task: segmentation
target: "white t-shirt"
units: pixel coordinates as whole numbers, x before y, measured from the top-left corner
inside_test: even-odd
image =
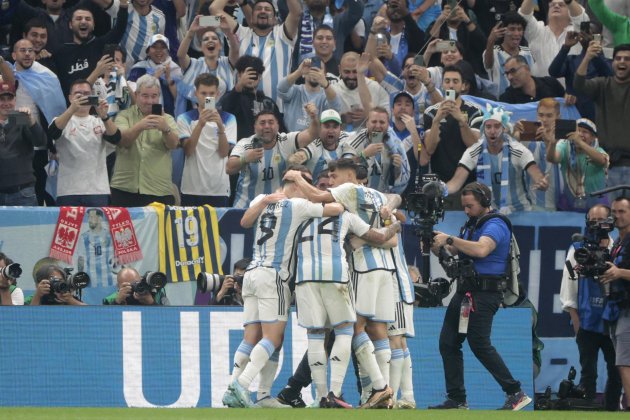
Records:
[[[56,141],[59,166],[57,196],[74,195],[109,195],[110,191],[106,163],[106,157],[115,150],[115,146],[102,139],[105,132],[105,125],[100,118],[93,116],[82,117],[72,116],[61,135]]]

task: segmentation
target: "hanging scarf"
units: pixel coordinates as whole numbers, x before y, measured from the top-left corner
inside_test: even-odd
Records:
[[[502,213],[510,213],[508,205],[508,196],[510,164],[509,141],[504,134],[503,136],[503,143],[502,158],[500,166],[501,173],[500,194],[500,198],[499,205],[499,211]],[[492,175],[490,154],[488,150],[487,141],[485,135],[482,144],[482,151],[478,157],[477,168],[477,181],[489,186],[492,190]]]
[[[305,9],[302,15],[300,36],[299,51],[300,60],[301,62],[303,57],[314,53],[313,42],[313,38],[315,30],[322,24],[324,24],[334,29],[334,23],[329,7],[327,7],[321,24],[315,22],[309,10]]]

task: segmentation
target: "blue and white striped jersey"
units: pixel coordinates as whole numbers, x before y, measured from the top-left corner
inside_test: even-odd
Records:
[[[252,162],[242,167],[239,177],[235,197],[234,208],[247,208],[253,198],[261,194],[268,194],[272,193],[280,187],[282,183],[282,178],[287,166],[287,160],[291,155],[297,151],[297,139],[299,132],[294,132],[290,133],[278,133],[277,140],[275,146],[271,149],[265,150],[262,161]],[[230,157],[240,157],[247,151],[253,148],[253,140],[255,135],[242,139],[238,142],[232,151]]]
[[[184,72],[181,80],[177,85],[176,115],[178,115],[186,111],[186,99],[197,104],[194,82],[197,76],[203,73],[209,73],[215,75],[219,80],[219,92],[218,97],[222,97],[224,93],[233,89],[235,82],[235,72],[230,63],[228,57],[223,56],[218,58],[218,65],[216,69],[209,69],[204,58],[190,58],[190,63],[188,67]]]
[[[345,209],[357,215],[372,228],[378,228],[383,227],[382,221],[380,215],[380,210],[383,205],[387,203],[387,197],[378,191],[364,186],[350,183],[346,183],[342,185],[329,190],[337,202],[343,205]],[[355,250],[352,255],[352,263],[354,271],[360,273],[376,270],[386,270],[391,271],[395,270],[394,260],[391,251],[387,249],[373,247],[366,244],[361,248]]]
[[[339,144],[335,150],[327,150],[323,145],[322,141],[318,138],[305,147],[300,149],[306,153],[308,160],[304,163],[311,172],[314,180],[316,180],[321,172],[328,169],[328,162],[341,158],[343,154],[340,144],[348,137],[348,133],[341,131],[339,138]]]
[[[81,234],[80,240],[78,245],[77,254],[80,259],[83,259],[83,266],[79,268],[88,273],[91,280],[90,287],[102,287],[116,285],[112,269],[114,254],[113,245],[109,229],[103,228],[98,231],[89,230]]]
[[[396,275],[399,287],[400,298],[404,303],[413,304],[415,300],[414,288],[412,279],[409,273],[402,243],[403,243],[402,236],[399,232],[398,235],[398,243],[399,245],[391,249],[394,259],[396,270]]]
[[[304,223],[301,228],[297,244],[297,256],[295,278],[296,283],[307,282],[329,282],[348,283],[348,265],[344,248],[344,240],[348,232],[352,233],[359,237],[364,235],[370,229],[369,225],[356,215],[346,211],[339,216],[324,218],[313,218]]]
[[[257,219],[255,237],[253,247],[253,258],[248,268],[265,267],[274,268],[284,282],[289,279],[291,272],[291,261],[294,257],[294,248],[299,229],[302,223],[311,218],[323,216],[323,206],[301,198],[283,199],[275,204],[269,204]],[[260,195],[253,199],[252,204],[264,198],[264,195]]]
[[[138,61],[145,59],[147,47],[152,36],[156,34],[164,34],[166,19],[162,11],[151,5],[151,11],[145,16],[140,15],[135,9],[132,4],[129,5],[127,27],[120,43],[121,47],[127,51],[127,58],[128,68]]]
[[[292,40],[286,36],[283,23],[274,26],[273,30],[267,35],[262,37],[255,34],[252,28],[239,25],[236,33],[241,42],[239,52],[241,56],[246,55],[256,56],[262,60],[265,68],[262,78],[262,86],[259,86],[267,96],[272,98],[278,105],[281,112],[283,110],[282,103],[278,100],[277,87],[280,81],[286,77],[290,72],[292,55],[295,43],[295,38]]]

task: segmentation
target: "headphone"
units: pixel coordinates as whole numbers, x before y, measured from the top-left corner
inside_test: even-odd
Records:
[[[491,207],[492,199],[492,193],[490,189],[486,186],[478,182],[474,182],[469,184],[465,187],[466,191],[470,191],[477,199],[482,207],[487,208]]]

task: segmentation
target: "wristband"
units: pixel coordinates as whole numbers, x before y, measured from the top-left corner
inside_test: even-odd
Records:
[[[111,117],[108,115],[104,118],[102,118],[100,119],[104,122],[108,121]]]
[[[324,87],[322,88],[325,90],[329,88],[330,86],[330,81],[328,81],[327,85]]]
[[[446,244],[452,246],[454,242],[454,238],[453,236],[449,236],[446,241]]]

